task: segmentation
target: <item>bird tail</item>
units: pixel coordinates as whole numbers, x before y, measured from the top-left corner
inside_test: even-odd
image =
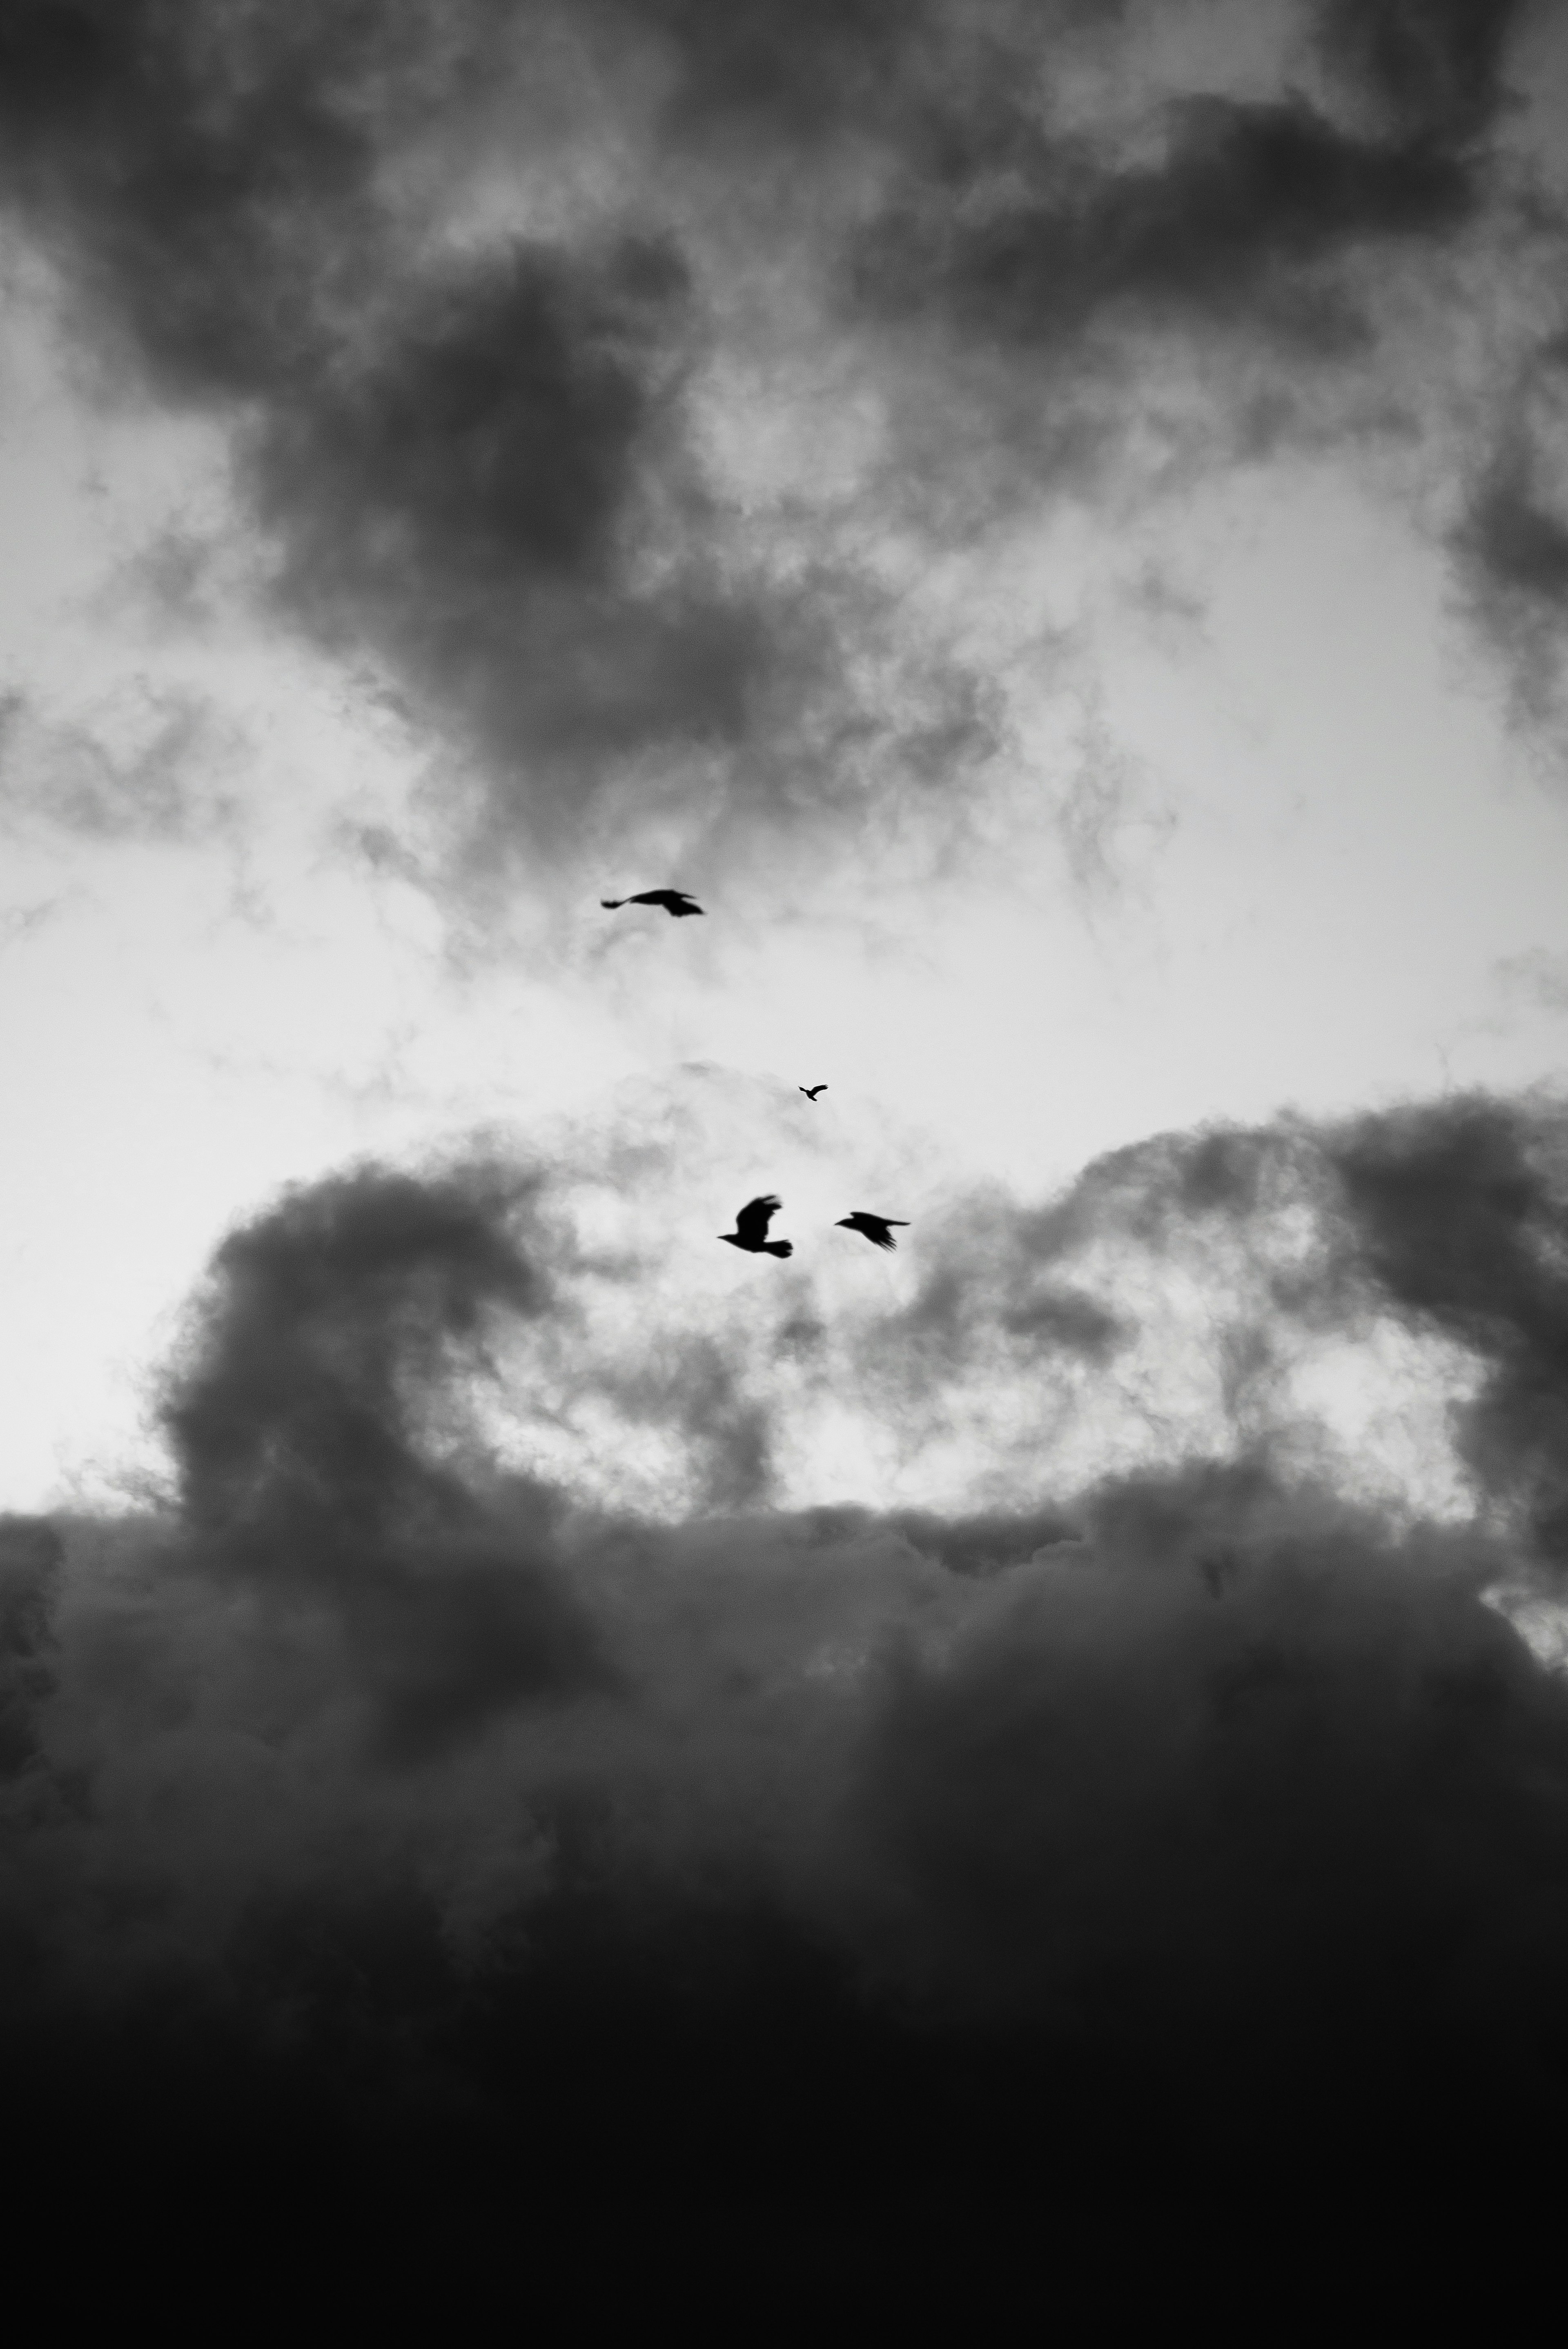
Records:
[[[773,1242],[766,1242],[762,1244],[767,1252],[781,1258],[788,1258],[793,1252],[793,1245],[789,1240]]]

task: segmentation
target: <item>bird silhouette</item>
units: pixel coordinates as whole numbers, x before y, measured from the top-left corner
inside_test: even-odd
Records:
[[[863,1211],[856,1211],[850,1216],[838,1220],[838,1227],[847,1227],[861,1234],[879,1247],[891,1250],[896,1247],[890,1226],[896,1225],[903,1229],[908,1227],[908,1219],[891,1219]]]
[[[802,1086],[797,1087],[807,1098],[814,1102],[819,1095],[827,1090],[827,1084],[823,1082],[810,1088]]]
[[[786,1259],[793,1253],[790,1241],[769,1241],[766,1236],[770,1218],[782,1204],[776,1195],[765,1195],[755,1198],[737,1213],[735,1233],[716,1236],[744,1251],[755,1253],[764,1252]]]
[[[676,889],[655,889],[637,894],[623,900],[601,900],[601,904],[605,909],[614,910],[627,904],[660,905],[673,917],[676,918],[703,914],[704,910],[686,892]]]

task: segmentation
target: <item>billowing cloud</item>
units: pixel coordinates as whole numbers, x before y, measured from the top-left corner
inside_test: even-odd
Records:
[[[418,1447],[415,1416],[453,1353],[481,1346],[485,1318],[502,1306],[524,1315],[544,1309],[545,1284],[508,1226],[523,1200],[483,1174],[440,1184],[371,1173],[316,1190],[223,1244],[214,1266],[215,1295],[163,1410],[180,1472],[182,1506],[212,1565],[254,1580],[265,1594],[285,1583],[339,1610],[346,1653],[364,1673],[383,1748],[412,1759],[528,1694],[592,1686],[604,1672],[593,1633],[552,1560],[552,1498],[513,1481],[500,1516],[485,1507],[460,1475]]]
[[[1144,67],[1148,28],[1139,9],[715,10],[662,5],[380,11],[337,5],[290,26],[263,12],[36,0],[10,16],[0,52],[8,196],[101,364],[230,429],[240,512],[285,620],[391,694],[433,747],[441,803],[472,852],[598,843],[631,821],[696,856],[739,831],[860,821],[894,797],[953,821],[986,787],[1009,740],[1007,648],[984,647],[928,584],[975,532],[1047,514],[1058,491],[1111,492],[1127,465],[1248,451],[1295,429],[1419,429],[1434,369],[1382,355],[1385,287],[1494,226],[1510,197],[1492,150],[1523,10],[1326,7],[1282,14],[1271,61],[1235,89]],[[1537,589],[1550,566],[1547,522],[1496,492],[1470,533],[1482,571]]]
[[[1334,1154],[1335,1168],[1345,1186],[1357,1255],[1375,1288],[1408,1317],[1456,1337],[1488,1365],[1488,1381],[1460,1425],[1460,1448],[1487,1492],[1521,1516],[1532,1554],[1558,1572],[1568,1551],[1568,1495],[1563,1484],[1563,1448],[1568,1427],[1568,1131],[1559,1112],[1521,1121],[1480,1100],[1422,1114],[1366,1121]]]
[[[1318,12],[1318,36],[1328,61],[1379,109],[1389,134],[1463,154],[1493,122],[1509,98],[1506,70],[1511,44],[1531,9],[1528,0],[1445,0],[1428,6],[1419,0],[1376,0],[1363,7],[1352,0],[1326,0]]]
[[[1078,167],[1044,142],[1035,168],[1042,186],[1033,206],[1012,202],[967,229],[944,217],[941,247],[930,259],[903,252],[892,224],[866,286],[896,310],[951,307],[956,328],[1024,345],[1075,344],[1099,316],[1124,310],[1136,321],[1230,320],[1285,345],[1336,353],[1368,333],[1332,283],[1314,278],[1314,267],[1357,243],[1389,237],[1448,237],[1466,220],[1474,200],[1467,174],[1440,150],[1381,148],[1347,139],[1299,101],[1265,108],[1211,99],[1177,111],[1169,152],[1158,166],[1109,173],[1089,156]]]
[[[164,1514],[0,1526],[5,1653],[7,2067],[23,2111],[120,2149],[160,2079],[148,2173],[183,2178],[216,2147],[250,2182],[293,2146],[269,2209],[344,2165],[374,2199],[403,2170],[438,2200],[477,2175],[619,2209],[696,2190],[868,2209],[918,2189],[986,2196],[1098,2174],[1114,2197],[1166,2193],[1177,2145],[1212,2190],[1240,2190],[1259,2147],[1293,2191],[1357,2190],[1389,2163],[1414,2183],[1528,2168],[1565,2057],[1554,1987],[1568,1950],[1568,1693],[1493,1599],[1556,1585],[1556,1479],[1568,1362],[1553,1333],[1567,1196],[1553,1113],[1480,1097],[1351,1124],[1173,1137],[1104,1162],[1053,1206],[1020,1212],[1001,1278],[953,1314],[953,1234],[911,1320],[954,1338],[927,1373],[952,1423],[985,1361],[979,1324],[1111,1383],[1170,1283],[1200,1290],[1193,1352],[1267,1289],[1275,1323],[1352,1343],[1377,1319],[1439,1333],[1475,1366],[1450,1436],[1475,1479],[1470,1508],[1432,1515],[1336,1489],[1332,1445],[1312,1457],[1267,1428],[1167,1413],[1163,1454],[1078,1476],[1041,1437],[1036,1502],[994,1509],[744,1509],[748,1495],[667,1523],[585,1507],[487,1449],[475,1397],[515,1378],[509,1321],[558,1362],[593,1340],[560,1171],[477,1160],[418,1174],[366,1167],[290,1195],[222,1245],[170,1371],[162,1404],[179,1477]],[[646,1358],[577,1371],[652,1415],[663,1361],[676,1439],[740,1454],[726,1417],[755,1373],[717,1335],[701,1361],[652,1335]],[[1121,1259],[1116,1307],[1064,1304],[1064,1264]],[[1057,1324],[1016,1278],[1027,1248],[1057,1301]],[[549,1393],[510,1388],[511,1414],[552,1409]],[[976,1274],[1001,1246],[996,1200]]]

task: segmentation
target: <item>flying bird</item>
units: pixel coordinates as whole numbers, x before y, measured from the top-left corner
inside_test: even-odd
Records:
[[[716,1236],[746,1252],[765,1252],[785,1259],[792,1254],[792,1243],[789,1241],[769,1241],[766,1236],[770,1218],[782,1204],[776,1195],[765,1195],[753,1199],[737,1214],[735,1233]]]
[[[819,1095],[828,1089],[824,1081],[810,1088],[803,1086],[797,1087],[807,1098],[814,1102]]]
[[[908,1219],[887,1218],[863,1211],[857,1211],[848,1216],[838,1220],[838,1227],[846,1227],[861,1233],[880,1248],[891,1250],[897,1247],[890,1229],[894,1224],[903,1228],[908,1228]]]
[[[704,911],[686,892],[676,889],[655,889],[640,893],[623,900],[601,900],[604,909],[614,910],[627,904],[660,905],[674,918],[702,915]]]

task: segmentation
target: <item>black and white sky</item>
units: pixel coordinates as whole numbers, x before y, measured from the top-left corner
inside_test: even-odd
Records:
[[[1002,2190],[1084,2164],[1111,2195],[1167,2191],[1179,2142],[1345,2175],[1503,2148],[1522,2171],[1568,2081],[1561,1985],[1568,1958],[1568,11],[1542,0],[6,0],[0,11],[0,1736],[6,2064],[113,2147],[157,2079],[170,2143],[439,2141],[474,2168],[635,2199],[650,2169],[712,2192]],[[757,1193],[779,1192],[788,1264],[715,1244]],[[670,884],[695,893],[702,921],[599,901]],[[859,1208],[909,1220],[888,1257],[836,1222]]]

